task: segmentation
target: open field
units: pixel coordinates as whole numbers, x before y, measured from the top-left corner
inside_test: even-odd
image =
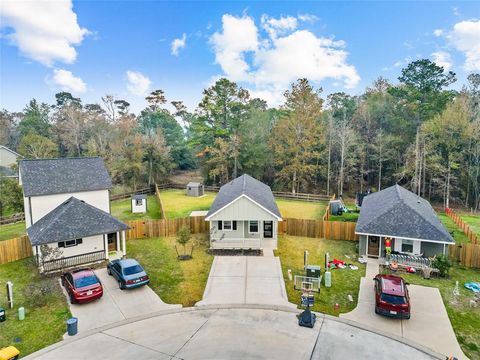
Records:
[[[322,270],[322,277],[324,273],[324,256],[327,251],[330,255],[330,259],[336,258],[358,266],[359,270],[352,270],[348,268],[342,269],[334,269],[331,271],[332,277],[332,288],[325,288],[322,283],[320,295],[315,293],[315,303],[312,310],[321,312],[337,316],[341,313],[349,312],[356,307],[360,282],[360,278],[365,275],[365,265],[356,262],[357,256],[356,243],[348,241],[340,241],[290,236],[280,236],[278,244],[278,249],[275,255],[280,256],[285,283],[289,301],[293,303],[300,304],[301,292],[294,289],[293,282],[288,279],[288,269],[292,270],[293,275],[304,275],[303,264],[303,256],[304,250],[309,250],[309,264],[320,265]],[[347,296],[348,294],[352,295],[354,302],[349,302]],[[337,312],[334,307],[336,302],[341,306]],[[345,255],[351,256],[349,260]]]
[[[478,235],[476,236],[480,237],[480,215],[473,215],[461,214],[460,216],[464,222],[468,224],[472,231],[473,231]]]
[[[1,225],[0,228],[0,241],[14,238],[19,237],[25,234],[26,233],[25,222],[24,221],[11,224]]]
[[[56,278],[41,278],[38,273],[30,258],[0,265],[0,307],[7,308],[5,281],[12,281],[14,285],[14,309],[6,310],[7,321],[0,323],[0,348],[10,345],[17,347],[24,356],[61,340],[66,330],[65,322],[71,315],[64,295]],[[24,306],[26,311],[25,320],[19,321],[17,315],[19,306]],[[30,285],[35,287],[27,295],[24,290]]]
[[[113,216],[119,219],[124,221],[128,220],[151,219],[160,219],[160,211],[158,201],[155,195],[148,195],[147,200],[147,211],[145,214],[141,213],[137,213],[133,214],[131,211],[131,198],[121,200],[111,201],[111,212]]]
[[[165,213],[167,218],[177,218],[188,217],[192,211],[201,210],[208,210],[213,202],[213,201],[217,193],[209,192],[205,192],[205,195],[201,197],[195,197],[187,196],[184,190],[167,189],[169,190],[161,190],[160,195]]]
[[[441,213],[437,213],[438,216],[447,230],[452,236],[455,240],[456,244],[468,243],[470,241],[467,237],[463,232],[455,223],[455,222],[444,213],[443,212]]]
[[[469,268],[465,268],[458,266],[453,266],[450,271],[450,275],[448,279],[439,278],[423,279],[420,275],[414,274],[402,274],[401,276],[408,282],[412,284],[434,287],[438,288],[440,292],[450,320],[460,345],[467,356],[471,359],[480,359],[480,332],[477,330],[480,329],[480,307],[474,308],[470,307],[469,302],[473,297],[474,293],[463,286],[465,282],[476,281],[480,281],[480,270]],[[457,300],[456,304],[452,303],[453,297],[453,292],[457,280],[459,284],[460,295]]]
[[[172,304],[181,304],[185,306],[193,306],[197,301],[201,300],[208,277],[213,258],[214,257],[206,253],[206,235],[192,236],[192,242],[195,243],[193,254],[193,259],[184,261],[177,260],[177,255],[175,249],[176,239],[172,237],[166,238],[155,238],[131,240],[127,241],[127,252],[129,257],[136,258],[145,268],[151,279],[150,286],[160,297],[164,302]],[[187,244],[187,252],[190,254],[191,244]],[[180,254],[184,249],[177,244]]]

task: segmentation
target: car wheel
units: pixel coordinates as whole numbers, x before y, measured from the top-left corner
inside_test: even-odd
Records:
[[[71,304],[75,304],[75,300],[73,296],[71,294],[69,295],[70,301]]]
[[[123,290],[125,289],[124,286],[123,286],[121,281],[120,280],[118,281],[119,287],[122,291]]]
[[[107,267],[107,274],[111,276],[112,275],[111,271],[109,267]]]
[[[379,314],[379,313],[376,307],[375,308],[375,313],[378,314]]]
[[[406,316],[407,321],[409,318],[410,320],[411,315],[410,314]]]

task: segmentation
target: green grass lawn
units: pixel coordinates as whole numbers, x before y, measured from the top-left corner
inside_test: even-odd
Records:
[[[149,195],[147,198],[147,213],[135,213],[135,214],[131,212],[131,198],[121,200],[111,201],[111,212],[113,216],[119,219],[124,221],[129,220],[152,219],[160,219],[160,213],[159,204],[157,199],[155,195]]]
[[[332,288],[325,288],[322,283],[320,294],[315,294],[315,303],[313,310],[329,314],[334,315],[351,311],[356,307],[360,282],[360,278],[365,275],[365,265],[360,264],[356,261],[357,257],[356,242],[319,239],[302,237],[284,236],[279,238],[278,248],[276,255],[280,257],[288,297],[290,302],[300,304],[301,292],[294,289],[294,283],[288,279],[288,269],[292,270],[293,275],[304,275],[303,264],[303,256],[304,250],[309,250],[309,264],[322,266],[322,277],[324,273],[324,256],[327,251],[330,255],[331,259],[336,258],[358,266],[359,270],[343,269],[334,269],[331,271],[332,277]],[[348,302],[347,294],[351,294],[354,300],[353,302]],[[339,304],[340,308],[339,312],[334,309],[335,302]],[[345,255],[351,256],[349,260]]]
[[[216,195],[216,193],[210,192],[205,192],[205,195],[201,197],[195,197],[187,196],[184,190],[168,189],[170,190],[161,190],[160,195],[165,213],[167,218],[179,218],[188,217],[192,211],[208,210],[213,202]]]
[[[472,215],[462,214],[460,215],[463,221],[468,224],[471,229],[480,237],[480,215],[474,216],[476,215]]]
[[[455,222],[444,213],[437,213],[438,216],[447,230],[452,236],[455,240],[456,244],[468,243],[470,241],[467,237],[463,232],[455,223]]]
[[[326,209],[327,203],[325,202],[310,202],[297,200],[293,200],[277,198],[276,201],[278,207],[283,218],[316,219],[322,219]]]
[[[464,283],[472,281],[480,282],[480,270],[465,268],[455,265],[450,271],[450,275],[448,279],[436,278],[428,279],[424,279],[420,276],[415,274],[402,274],[402,277],[408,282],[412,284],[434,287],[438,288],[442,297],[450,320],[460,345],[467,356],[471,359],[480,359],[480,308],[471,308],[468,303],[473,297],[473,292],[463,287]],[[453,294],[456,281],[459,282],[460,295],[458,299],[458,304],[452,304]]]
[[[193,197],[187,196],[183,190],[171,190],[162,190],[160,194],[167,218],[180,218],[188,216],[192,211],[199,210],[208,210],[215,199],[216,193],[208,192],[202,197]],[[297,200],[276,199],[277,204],[283,218],[321,219],[324,214],[326,206],[326,202],[309,202]]]
[[[127,240],[127,252],[129,257],[136,258],[145,268],[151,279],[150,286],[160,297],[164,302],[172,304],[181,304],[185,306],[192,306],[198,301],[202,299],[204,291],[213,259],[213,257],[206,252],[207,247],[206,235],[193,235],[192,240],[195,244],[193,254],[193,259],[184,261],[177,260],[177,255],[175,249],[176,242],[175,238],[156,238],[132,240]],[[187,244],[187,252],[190,253],[191,245]],[[181,254],[183,248],[177,245]]]
[[[357,222],[358,218],[360,214],[359,212],[347,212],[349,213],[344,213],[341,215],[331,215],[330,214],[329,221],[336,221],[353,222]]]
[[[7,308],[5,281],[12,281],[14,293],[14,309],[7,309],[7,321],[0,323],[0,348],[11,345],[17,347],[24,356],[61,340],[66,328],[65,322],[71,315],[64,295],[56,278],[49,278],[42,280],[31,259],[26,259],[0,265],[0,307]],[[23,293],[28,284],[39,284],[41,280],[44,292],[34,291],[28,294]],[[25,321],[18,321],[17,312],[20,306],[25,307],[26,313]]]
[[[23,235],[26,234],[25,222],[21,221],[23,222],[19,222],[11,224],[1,225],[0,228],[0,241],[2,240],[6,240],[18,237]]]

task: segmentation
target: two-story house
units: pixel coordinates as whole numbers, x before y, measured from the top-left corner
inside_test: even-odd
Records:
[[[40,267],[46,271],[98,261],[109,258],[109,252],[116,251],[126,254],[125,239],[125,232],[128,226],[110,215],[110,201],[109,196],[112,182],[102,159],[97,157],[73,158],[22,160],[19,165],[19,182],[23,189],[26,226],[34,254]],[[55,258],[48,257],[48,253],[55,254]],[[59,251],[50,251],[42,245]]]
[[[16,166],[17,162],[21,157],[21,155],[3,145],[0,145],[0,176],[10,177],[11,178],[18,178],[17,171],[13,169]]]

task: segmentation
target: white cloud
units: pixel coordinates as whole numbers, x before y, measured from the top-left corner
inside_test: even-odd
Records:
[[[137,96],[142,96],[146,95],[149,89],[150,89],[151,81],[150,79],[141,73],[136,71],[132,71],[128,70],[126,73],[127,79],[127,88],[130,93]]]
[[[480,70],[480,20],[473,19],[459,22],[455,24],[452,31],[447,34],[447,38],[449,41],[456,49],[464,54],[466,58],[464,66],[466,71],[476,71]]]
[[[253,19],[248,16],[237,17],[226,14],[223,18],[223,31],[214,33],[211,39],[216,57],[216,61],[221,67],[225,75],[233,81],[246,83],[254,96],[260,96],[266,100],[272,105],[278,104],[283,99],[275,94],[281,93],[292,83],[303,76],[316,83],[328,78],[341,81],[346,88],[353,88],[358,84],[360,78],[354,66],[347,64],[347,54],[345,50],[345,42],[323,37],[318,37],[310,31],[298,29],[298,19],[289,16],[276,19],[264,15],[261,19],[261,27],[266,30],[268,36],[262,37]]]
[[[433,61],[439,66],[443,67],[445,71],[449,71],[453,65],[451,56],[448,52],[442,51],[438,51],[431,54]]]
[[[461,15],[459,9],[456,7],[454,7],[453,6],[452,11],[455,16],[459,16]]]
[[[40,0],[34,1],[18,1],[8,0],[2,2],[2,9],[1,13],[2,27],[13,28],[12,32],[5,36],[10,39],[13,44],[17,46],[24,55],[45,65],[51,66],[57,61],[68,63],[74,62],[77,56],[75,45],[80,45],[84,38],[90,31],[79,26],[77,16],[73,10],[73,6],[71,0],[51,1]]]
[[[315,15],[306,13],[304,14],[299,14],[298,16],[298,20],[303,21],[301,22],[313,23],[317,21],[318,21],[319,18]]]
[[[443,35],[444,33],[443,29],[435,29],[433,32],[434,36],[439,37]]]
[[[177,56],[178,56],[179,52],[179,50],[185,48],[186,44],[186,35],[187,34],[183,33],[182,38],[177,38],[172,41],[171,46],[171,54]]]
[[[77,77],[70,71],[62,69],[54,69],[53,75],[52,82],[62,90],[71,92],[76,93],[83,93],[87,91],[87,86],[85,82],[81,78]]]

